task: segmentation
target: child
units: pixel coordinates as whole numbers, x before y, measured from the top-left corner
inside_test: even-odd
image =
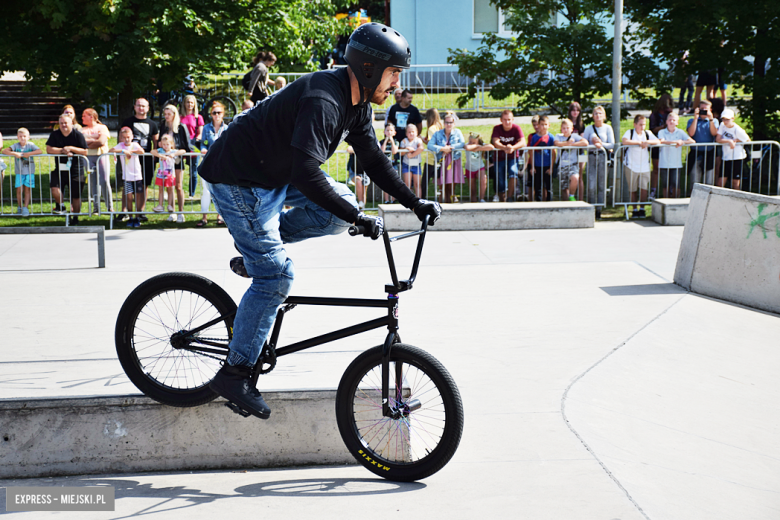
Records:
[[[416,125],[412,124],[408,124],[406,128],[406,136],[401,142],[400,147],[408,152],[402,156],[402,175],[404,183],[411,188],[413,180],[414,186],[413,192],[419,197],[420,195],[420,190],[421,168],[420,170],[421,154],[425,148],[422,139],[418,138]]]
[[[743,164],[746,154],[744,148],[740,143],[749,142],[750,138],[746,132],[738,125],[734,121],[735,115],[732,109],[724,109],[721,115],[721,124],[718,129],[716,137],[716,142],[723,144],[723,165],[722,176],[718,177],[717,184],[722,187],[725,187],[726,179],[730,179],[732,189],[739,190]]]
[[[559,164],[560,184],[562,192],[561,200],[577,201],[576,195],[580,177],[579,154],[579,150],[565,150],[560,153]],[[589,143],[579,134],[573,133],[574,125],[570,119],[566,118],[561,121],[561,134],[556,135],[554,141],[554,145],[560,147],[585,147]]]
[[[529,170],[531,175],[535,198],[529,200],[544,201],[552,201],[552,166],[555,161],[556,152],[536,150],[531,154]],[[554,137],[548,133],[549,125],[548,119],[546,115],[541,115],[536,128],[536,133],[529,138],[528,147],[552,147],[554,144]]]
[[[124,191],[126,196],[128,212],[132,212],[134,197],[134,193],[136,198],[136,208],[142,207],[145,202],[145,191],[142,167],[138,155],[144,154],[144,150],[137,142],[133,142],[133,130],[125,126],[119,132],[119,143],[108,151],[114,153],[122,154],[121,161],[124,183]],[[140,228],[140,221],[136,216],[128,221],[127,227],[132,228]]]
[[[680,148],[683,144],[692,144],[696,142],[684,131],[677,128],[679,120],[679,115],[673,112],[668,114],[666,121],[666,127],[659,131],[658,137],[663,145],[675,145],[677,149],[669,147],[661,147],[659,155],[659,169],[660,177],[664,182],[664,197],[669,197],[676,198],[678,195],[678,184],[682,179],[682,154]]]
[[[632,202],[646,201],[650,179],[650,155],[648,150],[649,146],[661,144],[659,140],[649,131],[645,130],[646,118],[642,115],[637,115],[634,119],[634,128],[626,132],[622,139],[622,145],[631,147],[626,151],[624,175],[627,179]],[[633,218],[646,216],[645,209],[636,205],[631,213]],[[637,188],[640,192],[640,197],[637,201]]]
[[[469,179],[470,193],[470,202],[486,202],[485,198],[487,185],[487,177],[485,163],[482,152],[489,152],[496,148],[491,144],[485,144],[479,134],[469,133],[469,139],[465,147],[467,151],[466,156],[465,177]],[[478,193],[475,185],[478,177],[479,179],[479,191]]]
[[[168,213],[173,213],[174,209],[172,204],[173,198],[173,189],[176,179],[174,171],[175,165],[175,157],[184,154],[184,150],[176,150],[173,138],[170,134],[164,134],[160,140],[161,148],[150,152],[160,161],[158,170],[156,174],[155,184],[159,187],[158,206],[154,207],[153,212],[164,212],[164,189],[167,190],[169,203],[168,208]]]
[[[386,123],[384,134],[384,139],[379,146],[388,157],[395,168],[397,169],[398,165],[398,142],[395,138],[396,133],[395,126],[391,123]],[[394,202],[394,197],[389,197],[382,202],[385,204],[389,204]]]
[[[281,76],[280,76],[275,79],[274,83],[275,89],[277,92],[285,87],[287,83],[285,78]]]
[[[533,192],[533,178],[529,173],[526,177],[525,187],[526,187],[528,193],[527,198],[528,201],[534,201]],[[536,136],[538,131],[539,117],[538,115],[532,116],[531,122],[534,132],[528,136],[528,143],[530,143],[530,140]],[[500,200],[499,199],[497,194],[495,198],[494,196],[494,201]]]
[[[17,135],[18,142],[2,150],[2,153],[16,157],[15,164],[15,186],[17,190],[17,213],[25,217],[30,215],[29,208],[31,197],[31,189],[35,187],[35,165],[34,161],[30,159],[31,156],[43,153],[34,143],[29,142],[30,134],[26,128],[18,128]]]

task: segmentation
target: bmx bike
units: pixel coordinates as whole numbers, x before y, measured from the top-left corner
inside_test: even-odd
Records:
[[[278,310],[273,329],[252,372],[252,383],[256,384],[258,377],[273,370],[280,357],[329,342],[386,326],[388,330],[384,343],[362,352],[347,368],[338,385],[335,411],[339,431],[348,450],[367,469],[384,478],[397,481],[413,481],[428,477],[442,468],[454,455],[461,439],[464,417],[459,391],[450,374],[433,356],[414,346],[402,343],[398,331],[398,305],[400,293],[411,289],[417,274],[428,224],[427,217],[420,230],[390,238],[386,230],[382,236],[393,283],[385,285],[386,299],[362,299],[289,296]],[[117,355],[127,376],[148,397],[167,405],[185,407],[202,405],[219,396],[209,388],[209,383],[226,360],[237,306],[224,290],[208,279],[189,273],[168,273],[156,276],[142,283],[128,296],[118,315],[115,332]],[[277,343],[284,316],[298,305],[312,305],[383,308],[387,311],[385,316],[281,347]],[[411,274],[407,280],[398,280],[391,243],[414,236],[418,238]],[[243,416],[250,414],[229,401],[226,405]],[[363,231],[353,225],[348,232],[353,236]]]

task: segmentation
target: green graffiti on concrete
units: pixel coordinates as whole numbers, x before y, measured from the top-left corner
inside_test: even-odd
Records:
[[[772,213],[764,214],[763,213],[767,206],[767,203],[762,203],[757,206],[758,212],[755,218],[754,217],[750,223],[750,228],[747,237],[748,239],[750,237],[755,227],[759,227],[763,234],[765,240],[767,237],[766,225],[768,220],[772,219],[776,219],[776,233],[779,238],[780,236],[780,219],[777,219],[780,216],[780,210]]]

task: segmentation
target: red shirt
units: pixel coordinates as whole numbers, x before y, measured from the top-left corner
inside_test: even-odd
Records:
[[[505,145],[513,145],[523,139],[524,135],[519,125],[513,124],[511,129],[507,132],[500,123],[493,128],[491,139],[491,144],[494,138],[498,138],[501,143]],[[497,161],[506,161],[506,153],[503,151],[498,151]],[[514,157],[517,158],[519,154],[519,150],[513,153]]]

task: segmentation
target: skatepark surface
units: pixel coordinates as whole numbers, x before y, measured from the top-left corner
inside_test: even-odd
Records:
[[[358,465],[216,471],[139,473],[3,480],[0,486],[115,486],[115,512],[3,513],[31,518],[207,518],[250,515],[265,518],[374,518],[673,519],[780,519],[780,451],[779,316],[686,292],[672,282],[683,228],[635,222],[598,222],[592,229],[558,230],[430,232],[414,291],[401,295],[401,334],[403,341],[425,349],[441,361],[457,382],[464,402],[465,426],[460,448],[446,468],[422,482],[404,484],[379,479]],[[0,284],[3,301],[0,316],[0,398],[7,400],[139,394],[116,361],[113,336],[116,316],[127,294],[148,277],[168,271],[196,272],[217,282],[238,302],[249,282],[229,272],[228,259],[236,253],[225,228],[174,230],[118,230],[106,232],[106,269],[98,269],[93,235],[0,235]],[[381,298],[389,277],[381,243],[342,235],[288,246],[297,273],[293,295]],[[260,391],[335,389],[346,366],[364,349],[383,342],[381,329],[280,359],[275,371],[259,380]],[[282,345],[373,317],[372,311],[313,308],[290,313],[282,333]],[[397,243],[396,260],[403,275],[410,264],[414,246],[409,240]],[[249,418],[245,428],[262,429],[265,423]]]

